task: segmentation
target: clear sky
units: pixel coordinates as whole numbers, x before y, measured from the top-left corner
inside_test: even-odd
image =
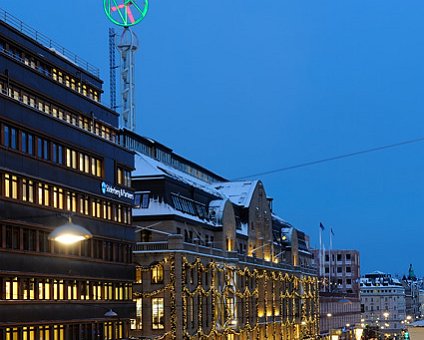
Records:
[[[424,2],[420,0],[401,1],[395,0],[308,0],[298,1],[276,0],[255,1],[249,0],[210,1],[198,0],[150,0],[150,10],[145,20],[135,28],[142,45],[137,55],[137,132],[162,142],[178,153],[230,179],[282,167],[424,136],[424,19]],[[312,245],[318,246],[319,221],[326,226],[325,237],[328,248],[328,230],[331,225],[335,231],[334,247],[361,251],[361,273],[376,270],[404,274],[412,262],[418,276],[424,275],[423,249],[424,217],[424,142],[262,177],[268,195],[274,198],[274,211],[310,235]],[[108,28],[112,26],[104,15],[102,0],[44,1],[0,1],[1,7],[99,67],[105,82],[105,91],[109,92]],[[106,93],[104,103],[110,103]]]

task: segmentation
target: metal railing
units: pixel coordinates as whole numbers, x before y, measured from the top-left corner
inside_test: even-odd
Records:
[[[69,50],[62,46],[45,35],[39,32],[4,10],[0,8],[0,20],[6,23],[16,29],[20,32],[30,37],[42,45],[48,48],[53,52],[64,58],[69,61],[84,69],[99,78],[99,69]]]

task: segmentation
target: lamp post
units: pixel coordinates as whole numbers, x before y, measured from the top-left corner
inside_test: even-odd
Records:
[[[271,255],[273,252],[273,242],[271,242],[273,241],[269,242],[262,244],[262,245],[255,248],[249,251],[250,256],[254,256],[253,255],[256,251],[265,247],[269,245],[271,246]],[[270,260],[274,259],[272,255]],[[258,240],[262,240],[264,239],[260,239]]]

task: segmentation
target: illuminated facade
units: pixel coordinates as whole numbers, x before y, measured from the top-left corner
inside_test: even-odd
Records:
[[[118,115],[99,103],[103,85],[95,69],[68,51],[5,12],[0,10],[0,327],[0,339],[60,340],[75,339],[122,339],[128,337],[129,321],[135,312],[132,296],[133,277],[132,252],[134,234],[131,224],[131,194],[129,174],[133,167],[133,154],[118,144]],[[67,216],[71,216],[74,223],[84,226],[93,234],[93,238],[72,246],[64,246],[48,240],[49,233],[56,227],[65,223]],[[121,189],[128,195],[119,197],[114,192]],[[119,317],[113,318],[107,312],[111,308]]]
[[[138,229],[134,260],[136,264],[136,283],[134,287],[134,296],[137,307],[137,316],[132,326],[134,336],[167,339],[314,339],[318,333],[318,282],[305,234],[273,214],[271,204],[260,181],[231,182],[175,154],[168,147],[128,132],[124,140],[126,146],[139,151],[136,157],[136,168],[132,180],[136,193],[136,207],[133,211],[133,222]]]

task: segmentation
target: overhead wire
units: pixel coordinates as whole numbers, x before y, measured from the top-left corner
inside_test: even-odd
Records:
[[[245,176],[239,177],[232,180],[234,181],[241,180],[250,178],[255,177],[264,176],[276,173],[310,166],[314,165],[333,161],[356,156],[380,151],[401,146],[422,142],[424,141],[424,137],[421,137],[413,139],[371,148],[353,152],[329,157],[288,166],[274,169]]]

